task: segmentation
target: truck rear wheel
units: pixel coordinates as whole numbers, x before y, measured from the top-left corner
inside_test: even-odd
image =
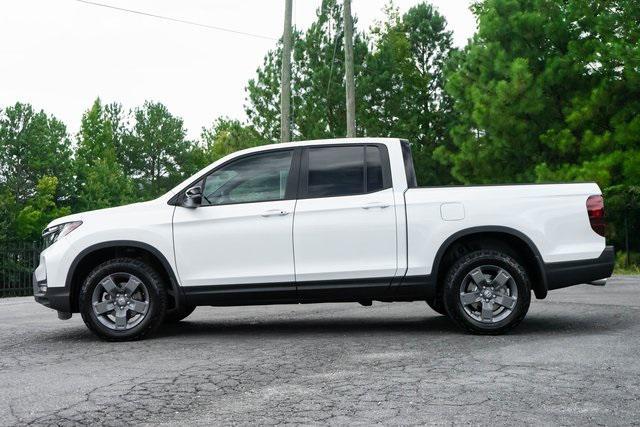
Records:
[[[95,267],[85,280],[79,295],[81,315],[88,328],[101,338],[111,341],[126,341],[140,339],[152,332],[161,324],[165,314],[166,306],[166,290],[160,275],[153,269],[141,260],[129,258],[119,258],[107,261]]]
[[[526,271],[516,259],[502,251],[485,249],[472,252],[463,256],[450,268],[444,283],[444,304],[446,312],[455,323],[470,332],[478,334],[500,334],[506,332],[519,324],[527,313],[530,303],[530,281]]]

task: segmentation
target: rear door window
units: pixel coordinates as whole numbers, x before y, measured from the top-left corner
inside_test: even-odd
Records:
[[[382,190],[391,187],[388,157],[378,145],[349,145],[345,146],[314,147],[307,149],[306,174],[302,195],[308,198],[331,197],[364,194]]]
[[[314,198],[319,197],[328,197],[361,194],[365,193],[364,168],[364,146],[347,146],[345,147],[330,147],[312,148],[308,150],[308,197]]]

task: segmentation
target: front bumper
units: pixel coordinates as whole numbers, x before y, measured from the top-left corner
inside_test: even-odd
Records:
[[[42,280],[38,281],[34,272],[33,279],[34,297],[35,301],[49,308],[63,312],[71,312],[70,291],[65,287],[46,287],[46,290],[43,290],[42,285],[47,285],[47,280]]]
[[[615,252],[613,246],[607,246],[598,258],[592,259],[574,261],[550,263],[545,264],[547,288],[550,290],[558,289],[570,286],[595,282],[610,277],[613,272],[615,261]]]

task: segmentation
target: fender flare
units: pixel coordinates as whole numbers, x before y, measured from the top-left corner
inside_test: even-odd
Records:
[[[529,237],[523,233],[510,227],[500,226],[477,226],[468,228],[458,231],[447,238],[441,245],[436,253],[431,273],[431,277],[436,281],[439,273],[440,264],[445,253],[454,242],[466,236],[481,233],[501,233],[510,235],[522,241],[527,245],[534,255],[535,259],[534,264],[537,268],[541,281],[538,287],[533,289],[535,294],[538,299],[542,299],[546,297],[548,290],[547,278],[545,264],[537,247]]]
[[[132,247],[145,250],[149,252],[159,260],[162,266],[168,274],[170,281],[169,285],[174,293],[174,297],[176,300],[176,305],[179,305],[182,299],[181,289],[175,272],[171,265],[163,253],[156,248],[147,243],[130,240],[114,240],[97,243],[87,247],[78,254],[72,262],[67,273],[65,284],[65,288],[69,290],[70,296],[72,288],[72,281],[79,263],[88,255],[98,250],[109,248],[125,246]]]

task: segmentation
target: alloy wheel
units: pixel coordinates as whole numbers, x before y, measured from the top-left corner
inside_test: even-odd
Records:
[[[484,323],[493,323],[501,321],[510,315],[515,308],[518,297],[517,285],[509,272],[502,268],[494,265],[482,265],[471,270],[464,278],[461,283],[459,299],[466,314],[476,321]]]
[[[150,301],[147,286],[137,277],[129,273],[122,272],[110,274],[101,280],[95,288],[92,295],[92,305],[94,314],[100,323],[112,330],[129,330],[140,324],[149,312]]]

